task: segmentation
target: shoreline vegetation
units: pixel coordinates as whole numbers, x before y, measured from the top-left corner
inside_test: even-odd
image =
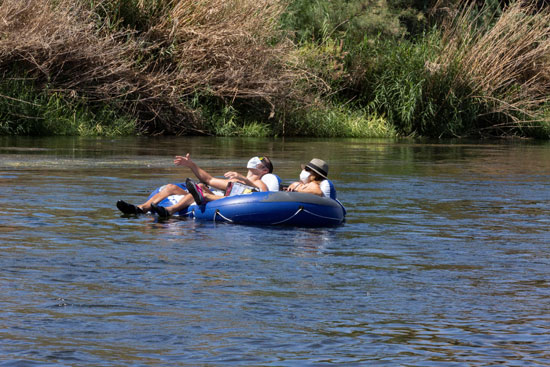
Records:
[[[398,0],[354,0],[338,2],[327,0],[35,0],[1,0],[0,11],[0,135],[74,135],[97,136],[136,135],[204,135],[233,136],[390,137],[411,136],[438,138],[473,137],[508,137],[550,139],[550,10],[535,2],[518,1]]]

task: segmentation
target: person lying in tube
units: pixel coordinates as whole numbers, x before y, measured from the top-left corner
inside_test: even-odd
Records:
[[[325,196],[325,194],[321,188],[321,184],[324,180],[328,180],[327,176],[328,174],[328,165],[325,161],[315,158],[306,164],[302,164],[302,170],[300,174],[300,181],[294,182],[287,187],[285,191],[311,193],[320,196]]]

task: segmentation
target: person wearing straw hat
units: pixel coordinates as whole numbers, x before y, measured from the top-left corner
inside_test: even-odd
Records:
[[[325,196],[320,186],[322,181],[327,180],[328,170],[328,164],[323,160],[314,157],[308,164],[302,164],[302,170],[300,174],[300,180],[289,185],[287,191],[311,193],[316,195]]]

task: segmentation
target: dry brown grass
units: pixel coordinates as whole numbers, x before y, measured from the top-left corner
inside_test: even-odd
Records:
[[[293,70],[286,67],[284,59],[291,49],[291,44],[284,42],[276,42],[273,47],[268,47],[269,41],[282,38],[277,29],[277,21],[283,9],[282,2],[278,0],[257,1],[251,0],[184,0],[173,2],[168,15],[153,28],[153,32],[161,32],[175,47],[173,58],[177,61],[178,69],[174,74],[175,80],[185,93],[192,93],[198,90],[205,89],[216,95],[233,98],[259,98],[269,101],[282,97],[286,92],[297,75]]]
[[[60,0],[55,7],[52,1],[44,0],[4,0],[0,6],[0,64],[3,72],[9,73],[15,70],[35,80],[36,85],[46,88],[53,93],[61,93],[70,98],[84,99],[91,103],[112,103],[143,120],[149,119],[170,104],[160,98],[163,86],[149,75],[140,73],[134,66],[133,58],[136,51],[135,43],[126,40],[130,34],[121,32],[113,34],[96,28],[94,13],[73,1]],[[151,125],[143,124],[142,129],[147,130]],[[146,103],[142,102],[144,97],[150,100]]]
[[[35,79],[37,84],[73,98],[83,98],[92,103],[109,103],[138,118],[141,131],[148,133],[182,133],[202,128],[196,114],[184,103],[187,97],[197,94],[206,94],[219,98],[237,98],[258,100],[270,107],[272,112],[289,93],[300,74],[300,70],[288,66],[285,58],[290,46],[277,32],[277,18],[282,10],[281,0],[187,0],[159,2],[159,11],[150,23],[150,29],[142,33],[106,27],[96,13],[79,0],[3,0],[0,4],[0,72],[9,73],[16,69]],[[137,6],[144,9],[149,5],[145,0],[139,0]],[[96,7],[106,4],[105,0],[97,3]]]
[[[550,13],[545,10],[536,10],[535,5],[520,1],[510,4],[493,24],[480,25],[488,15],[483,10],[478,14],[473,3],[448,17],[449,21],[443,25],[443,49],[436,62],[445,71],[453,67],[458,67],[456,83],[469,86],[473,91],[474,97],[483,100],[492,107],[490,113],[498,113],[507,115],[513,123],[508,126],[501,125],[488,127],[489,129],[511,127],[529,121],[533,123],[542,104],[550,102]]]

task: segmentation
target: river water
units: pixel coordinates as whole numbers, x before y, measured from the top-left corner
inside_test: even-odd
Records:
[[[0,366],[199,366],[242,365],[265,366],[490,366],[550,366],[550,144],[525,141],[486,142],[430,142],[382,140],[237,139],[207,138],[131,138],[108,139],[64,138],[0,138]],[[265,228],[177,219],[158,221],[152,216],[122,217],[114,205],[118,198],[140,204],[153,189],[167,182],[181,182],[191,174],[188,169],[172,166],[173,155],[187,153],[215,176],[233,169],[244,173],[246,161],[253,155],[268,155],[285,183],[296,180],[301,164],[316,156],[330,162],[329,174],[348,213],[346,224],[333,228]]]

